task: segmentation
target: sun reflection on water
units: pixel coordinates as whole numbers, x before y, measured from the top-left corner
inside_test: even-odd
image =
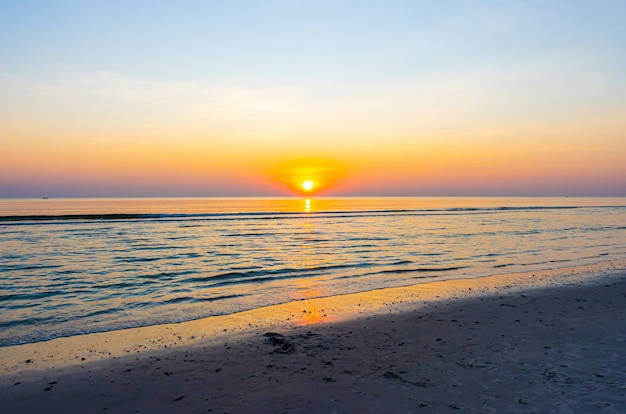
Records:
[[[292,282],[294,289],[290,298],[295,301],[303,301],[332,295],[331,291],[322,284],[322,279],[318,277],[297,279]],[[307,237],[300,246],[298,254],[296,259],[304,269],[315,269],[325,264],[324,256],[318,253],[319,246],[317,241],[311,240]],[[324,309],[313,306],[303,303],[302,310],[298,312],[295,324],[299,326],[303,326],[321,323],[326,323],[331,321]],[[304,220],[301,224],[305,234],[311,235],[315,233],[315,221]],[[311,199],[306,199],[304,203],[304,212],[311,212]]]

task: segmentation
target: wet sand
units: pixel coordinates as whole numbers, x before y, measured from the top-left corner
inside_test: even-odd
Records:
[[[61,339],[38,344],[1,348],[0,405],[2,412],[113,412],[320,413],[491,412],[626,413],[626,272],[623,260],[593,266],[447,282],[292,303],[236,315],[180,324]]]

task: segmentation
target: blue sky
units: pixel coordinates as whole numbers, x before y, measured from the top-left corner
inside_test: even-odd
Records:
[[[626,5],[619,1],[462,2],[416,1],[369,2],[365,1],[246,1],[159,2],[155,1],[72,1],[2,1],[1,50],[3,70],[36,73],[62,70],[68,66],[86,72],[104,70],[121,73],[134,77],[170,80],[246,77],[271,82],[375,80],[391,76],[408,76],[435,71],[458,70],[510,60],[543,58],[555,53],[600,58],[622,71],[626,59],[622,53],[626,34]]]

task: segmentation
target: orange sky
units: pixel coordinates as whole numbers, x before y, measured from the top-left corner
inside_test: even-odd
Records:
[[[302,180],[314,180],[313,195],[626,195],[626,73],[624,9],[608,3],[591,15],[584,4],[493,5],[486,2],[446,7],[417,2],[362,6],[349,2],[326,5],[290,6],[277,1],[239,15],[233,6],[189,2],[188,9],[144,10],[139,3],[124,11],[114,3],[102,5],[95,15],[90,6],[61,2],[55,18],[17,4],[0,6],[0,13],[10,17],[0,35],[0,197],[169,196],[271,196],[300,195]],[[194,16],[220,16],[212,28]],[[94,15],[116,18],[115,30]],[[173,25],[167,33],[161,30],[164,20]]]

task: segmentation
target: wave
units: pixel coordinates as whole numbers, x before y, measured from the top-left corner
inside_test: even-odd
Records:
[[[274,280],[283,279],[288,276],[294,275],[296,277],[308,277],[326,272],[343,269],[356,268],[363,268],[376,266],[376,263],[361,263],[357,265],[353,264],[346,264],[323,266],[317,266],[306,268],[287,268],[243,271],[241,272],[233,271],[204,276],[187,278],[188,282],[197,283],[216,282],[228,284],[239,283],[247,283],[252,281],[267,280]],[[212,284],[212,286],[217,286],[217,284]]]
[[[469,266],[453,266],[455,267],[433,268],[411,268],[401,269],[381,270],[375,274],[392,273],[410,273],[433,272],[445,272],[458,270],[463,269]]]
[[[211,297],[201,297],[185,296],[181,296],[165,300],[160,304],[169,305],[184,303],[192,303],[213,302],[217,301],[222,300],[234,299],[243,297],[248,295],[240,294],[235,294],[231,295],[226,295]]]
[[[16,224],[28,222],[71,222],[104,221],[160,220],[168,220],[172,221],[181,220],[232,220],[255,219],[275,219],[325,217],[363,217],[382,215],[422,215],[445,214],[490,213],[519,211],[555,210],[589,208],[626,208],[625,206],[523,206],[517,207],[504,206],[500,207],[460,207],[433,209],[393,209],[304,212],[234,212],[212,213],[173,213],[145,214],[141,213],[133,214],[120,213],[104,214],[75,214],[53,215],[18,215],[0,216],[0,224]]]

